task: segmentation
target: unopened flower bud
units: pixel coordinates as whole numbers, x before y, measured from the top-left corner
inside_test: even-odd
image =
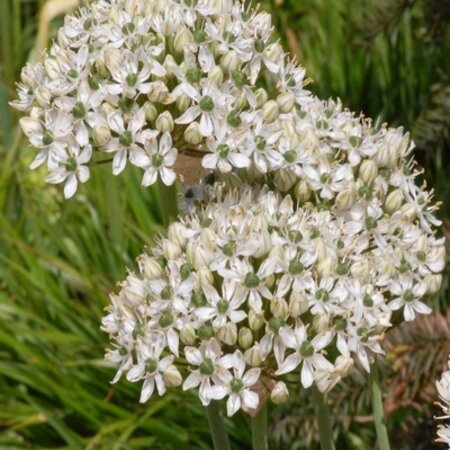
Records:
[[[295,104],[295,95],[291,92],[284,92],[277,97],[276,101],[279,107],[280,112],[283,113],[287,113],[291,112]]]
[[[180,333],[180,338],[181,342],[185,345],[192,346],[195,344],[197,338],[195,330],[190,324],[186,324],[181,328]]]
[[[385,208],[384,208],[387,213],[392,214],[401,208],[402,204],[403,204],[404,198],[402,191],[400,189],[396,189],[390,193],[387,197],[385,203]]]
[[[276,172],[274,181],[276,186],[280,191],[285,192],[289,191],[298,179],[297,175],[292,171],[288,169],[281,169]]]
[[[278,298],[274,298],[270,303],[270,310],[273,315],[284,319],[288,316],[289,308],[288,304],[287,303],[284,299]]]
[[[367,184],[371,184],[374,181],[378,174],[378,168],[377,164],[374,160],[370,159],[366,159],[361,163],[359,171],[360,178]]]
[[[157,109],[154,104],[153,104],[150,102],[146,102],[144,106],[144,110],[146,119],[147,121],[152,122],[155,120],[158,115],[158,113]]]
[[[238,339],[240,347],[245,350],[249,348],[250,348],[253,343],[253,336],[252,332],[249,328],[245,327],[244,327],[239,330]]]
[[[148,95],[149,100],[152,102],[160,103],[164,103],[169,93],[169,91],[166,85],[163,81],[159,80],[157,80],[151,83],[151,89]]]
[[[108,143],[111,139],[111,132],[109,126],[105,124],[101,124],[92,128],[92,135],[95,146],[102,147],[108,144]]]
[[[187,247],[186,253],[188,262],[192,264],[196,270],[198,270],[203,267],[207,266],[211,263],[214,258],[214,254],[208,250],[207,250],[202,246],[193,241],[189,241]]]
[[[306,299],[299,293],[292,293],[290,297],[289,306],[289,315],[294,318],[301,316],[301,315],[307,311],[309,307],[307,299]]]
[[[311,195],[311,191],[309,187],[308,183],[305,179],[301,179],[296,185],[294,189],[294,195],[296,199],[297,199],[300,205],[301,205],[308,201]]]
[[[327,257],[317,265],[317,271],[320,275],[322,277],[326,277],[330,275],[335,273],[336,267],[336,263],[335,259],[331,257]]]
[[[146,296],[146,290],[142,281],[135,276],[129,276],[127,279],[126,284],[123,286],[122,291],[123,298],[127,304],[128,304],[132,307],[136,306],[143,302]]]
[[[313,319],[313,326],[314,330],[318,333],[322,333],[327,331],[328,330],[329,330],[330,325],[328,316],[325,314],[321,314],[319,315],[315,315]]]
[[[255,344],[254,346],[245,351],[244,356],[244,358],[247,364],[252,367],[257,367],[261,365],[262,361],[262,357],[260,349],[258,344]]]
[[[353,363],[353,358],[342,356],[344,355],[340,355],[336,358],[335,365],[336,370],[340,373],[341,377],[345,377],[349,375],[353,367],[354,361]]]
[[[184,53],[183,52],[186,46],[188,46],[194,42],[193,36],[191,32],[191,31],[186,28],[183,27],[177,32],[173,42],[173,46],[176,52],[180,53]]]
[[[354,278],[358,279],[363,281],[368,279],[370,271],[369,264],[369,260],[364,258],[352,264],[350,268],[350,272]]]
[[[169,133],[173,131],[174,127],[174,122],[172,116],[169,111],[165,111],[159,115],[155,122],[155,128],[162,133],[167,132]]]
[[[197,272],[198,277],[197,278],[198,283],[200,288],[203,286],[208,285],[213,285],[214,281],[214,277],[213,274],[210,269],[206,266],[200,268]]]
[[[199,123],[197,122],[192,122],[186,129],[184,132],[184,139],[190,144],[194,145],[198,145],[203,140],[203,136],[199,129]]]
[[[119,49],[115,48],[108,47],[105,51],[104,56],[105,65],[110,72],[114,72],[119,70],[121,65],[121,59],[122,53]]]
[[[35,97],[37,101],[41,107],[45,108],[49,107],[52,97],[50,90],[44,86],[38,86],[35,90]]]
[[[283,53],[283,50],[279,43],[273,43],[268,45],[264,53],[272,62],[277,63]]]
[[[404,215],[405,218],[412,222],[415,218],[417,213],[416,207],[414,204],[410,203],[404,203],[400,209],[400,210]]]
[[[158,261],[154,258],[144,254],[139,258],[138,263],[140,270],[145,276],[147,278],[152,279],[160,278],[163,272],[163,268]]]
[[[289,392],[287,387],[285,383],[281,381],[280,381],[275,384],[275,385],[271,393],[270,397],[273,403],[277,404],[281,404],[286,402],[289,398]]]
[[[220,328],[217,333],[218,338],[223,342],[228,345],[234,345],[237,341],[238,336],[237,331],[237,327],[235,323],[233,322],[228,322],[228,323],[221,327]]]
[[[228,52],[223,55],[220,61],[220,65],[225,72],[230,73],[231,73],[239,68],[240,64],[240,59],[235,50],[229,50]]]
[[[263,109],[263,118],[264,122],[269,123],[271,123],[279,118],[279,107],[276,101],[272,100],[270,100],[264,104]]]
[[[345,189],[344,189],[340,192],[338,194],[335,199],[335,204],[338,209],[343,210],[347,210],[351,208],[355,202],[356,200],[356,191],[354,187],[352,185],[352,187]]]
[[[264,324],[264,317],[260,314],[254,312],[253,309],[250,309],[248,316],[249,325],[251,330],[255,332],[259,330]]]
[[[426,289],[427,294],[433,294],[437,293],[440,289],[442,284],[442,275],[440,274],[430,274],[425,277],[424,281],[426,285]]]
[[[181,385],[182,381],[182,377],[175,365],[170,365],[164,372],[162,376],[165,385],[170,388],[171,387],[177,387]]]
[[[268,101],[269,97],[267,91],[263,88],[258,88],[255,92],[255,96],[257,104],[257,107],[260,108]]]
[[[183,235],[183,231],[184,227],[179,222],[175,222],[171,224],[170,223],[167,233],[168,239],[181,248],[184,248],[186,244],[187,240]]]
[[[191,102],[190,98],[186,95],[182,94],[184,95],[177,96],[179,97],[176,100],[176,105],[178,109],[181,113],[185,112],[185,110],[189,107]],[[192,122],[195,123],[197,122]]]
[[[164,257],[169,260],[178,258],[181,254],[182,251],[180,247],[169,239],[164,239],[162,243]]]
[[[224,79],[224,75],[223,71],[220,66],[214,66],[210,71],[208,74],[208,79],[217,86],[221,86],[223,83]]]
[[[115,111],[115,108],[110,104],[106,102],[105,102],[101,105],[100,110],[101,114],[106,117]]]
[[[52,58],[48,57],[50,58],[45,58],[43,63],[45,71],[48,77],[53,80],[57,78],[60,74],[60,71],[57,60],[54,58]]]

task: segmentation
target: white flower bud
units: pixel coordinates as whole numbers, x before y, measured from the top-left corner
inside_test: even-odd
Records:
[[[199,123],[197,122],[193,122],[185,129],[184,134],[184,139],[190,144],[194,145],[198,145],[203,140],[203,136],[199,129]]]
[[[270,397],[273,403],[277,404],[281,404],[286,402],[289,398],[289,391],[285,383],[281,381],[278,381],[272,390]]]
[[[253,336],[252,332],[249,328],[245,327],[244,327],[239,330],[238,339],[240,347],[245,350],[249,348],[250,348],[253,343]]]
[[[183,380],[181,375],[177,368],[176,369],[175,365],[170,365],[164,372],[162,376],[165,385],[170,388],[171,387],[176,387],[180,386]]]
[[[170,260],[175,259],[176,259],[181,255],[182,251],[180,247],[169,239],[164,239],[162,243],[163,253],[166,259]]]
[[[285,319],[288,315],[289,309],[289,307],[287,303],[284,299],[278,298],[274,298],[270,303],[270,310],[273,315],[277,317]]]
[[[300,205],[301,205],[308,201],[311,195],[311,191],[309,187],[308,183],[305,179],[301,179],[296,185],[294,189],[294,195],[296,199],[297,199]]]
[[[257,107],[260,108],[268,101],[269,97],[267,91],[263,88],[258,88],[255,92],[255,96],[257,104]]]
[[[314,372],[314,380],[317,387],[320,392],[323,393],[329,392],[338,382],[341,378],[339,372],[325,369],[319,368]]]
[[[111,139],[111,132],[109,126],[105,124],[101,124],[92,128],[92,135],[95,146],[102,147],[108,144],[108,143]]]
[[[187,246],[186,253],[187,259],[190,264],[192,264],[195,269],[198,270],[206,266],[207,268],[212,261],[213,261],[214,257],[214,253],[213,253],[197,243],[193,241],[189,241]]]
[[[237,110],[243,110],[247,108],[248,107],[248,103],[247,96],[244,91],[242,94],[237,97],[235,102],[234,107]]]
[[[109,116],[112,113],[116,111],[116,109],[110,104],[106,102],[105,102],[101,105],[100,110],[101,114],[105,117]]]
[[[335,273],[336,267],[336,261],[335,259],[331,257],[327,257],[317,265],[317,271],[320,275],[321,277],[325,277],[330,276],[330,275]]]
[[[261,258],[269,253],[272,247],[272,239],[269,233],[260,231],[256,235],[255,239],[252,239],[252,241],[255,244],[253,253],[253,257],[257,258]]]
[[[244,358],[247,364],[252,367],[257,367],[261,365],[262,361],[262,357],[260,349],[258,344],[255,344],[254,346],[245,351],[244,356]]]
[[[282,113],[287,113],[291,112],[294,107],[295,103],[295,95],[291,92],[284,92],[277,97],[276,101],[278,105],[281,112]]]
[[[184,28],[179,29],[175,36],[173,43],[173,46],[176,52],[181,53],[183,53],[184,49],[188,46],[194,42],[193,36],[191,32],[191,31],[186,28],[182,27]]]
[[[134,275],[129,275],[123,287],[122,286],[121,296],[124,300],[126,304],[130,305],[131,307],[135,307],[143,303],[146,297],[147,293],[143,282],[138,278]]]
[[[240,59],[237,53],[233,50],[229,50],[228,52],[223,55],[220,61],[220,65],[223,69],[225,72],[230,73],[236,70],[240,67]]]
[[[301,315],[307,311],[308,311],[309,307],[307,299],[302,296],[302,294],[295,292],[293,292],[290,297],[289,304],[289,315],[294,318],[301,316]]]
[[[217,336],[221,341],[230,346],[236,344],[238,336],[237,331],[237,327],[235,323],[233,322],[228,322],[228,323],[218,329]]]
[[[167,233],[168,239],[181,248],[185,248],[187,240],[183,232],[184,232],[184,228],[182,224],[178,222],[173,222],[175,223],[170,224]]]
[[[188,324],[186,324],[181,328],[180,333],[180,338],[181,342],[185,345],[192,346],[195,344],[197,338],[195,330],[192,325]]]
[[[263,118],[264,122],[269,123],[271,123],[279,118],[279,107],[276,101],[272,100],[268,100],[264,105],[263,108]]]
[[[183,94],[183,95],[178,96],[177,100],[176,101],[176,105],[179,111],[182,113],[189,107],[191,102],[190,98],[186,95]],[[197,122],[192,122],[195,123]]]
[[[354,363],[353,358],[342,356],[344,355],[340,355],[336,358],[335,365],[335,369],[340,373],[341,377],[345,377],[349,375],[353,367]]]
[[[440,274],[431,274],[426,276],[424,280],[426,287],[427,291],[426,292],[431,295],[436,293],[440,290],[442,283],[442,275]]]
[[[152,122],[155,120],[158,115],[158,113],[157,109],[154,104],[153,104],[150,102],[146,102],[144,105],[145,116],[147,121]]]
[[[330,329],[329,317],[325,314],[321,314],[319,315],[315,315],[313,319],[313,324],[312,324],[314,329],[317,333],[321,333],[325,332]]]
[[[318,257],[318,260],[319,262],[324,260],[327,256],[327,248],[324,240],[322,237],[318,237],[316,240],[316,249]]]
[[[114,72],[120,71],[122,62],[122,53],[119,49],[115,48],[108,47],[105,51],[104,54],[104,61],[107,68],[111,73]]]
[[[292,171],[288,169],[281,169],[276,172],[274,181],[276,186],[280,191],[285,192],[291,189],[293,185],[294,185],[298,178],[296,174]]]
[[[251,330],[255,332],[259,330],[264,324],[265,323],[264,318],[261,314],[255,313],[253,309],[250,309],[248,316],[249,326]]]
[[[46,108],[50,106],[50,103],[52,99],[52,95],[49,89],[44,86],[38,86],[35,90],[35,97],[37,101],[41,107]]]
[[[149,100],[152,102],[160,103],[164,103],[166,99],[168,96],[169,92],[168,88],[164,82],[160,80],[157,80],[149,84],[151,84],[151,89],[148,95]]]
[[[55,58],[49,57],[50,58],[45,58],[43,63],[45,71],[48,77],[53,80],[59,77],[60,75],[60,69],[56,59]]]
[[[174,127],[174,122],[172,116],[169,111],[165,111],[159,115],[155,122],[155,128],[162,133],[167,132],[169,133],[173,131]]]
[[[362,281],[368,280],[370,272],[369,261],[367,258],[365,258],[352,264],[350,268],[350,271],[353,277]]]
[[[347,210],[351,208],[354,204],[356,200],[356,191],[353,185],[352,187],[345,189],[344,189],[340,192],[338,194],[335,199],[335,203],[336,207],[340,210]]]
[[[411,203],[404,203],[400,209],[400,210],[404,215],[405,218],[411,222],[416,218],[417,211],[415,205]]]
[[[399,189],[397,189],[393,191],[387,196],[385,203],[385,211],[389,213],[390,214],[392,214],[400,209],[403,203],[404,199],[403,192]]]
[[[359,171],[360,178],[367,184],[371,184],[374,181],[378,174],[378,168],[377,164],[374,160],[370,159],[366,159],[361,163]]]
[[[29,138],[38,133],[42,132],[42,126],[40,120],[36,118],[27,117],[23,117],[19,119],[19,123],[22,130],[25,135]]]
[[[224,79],[224,75],[223,71],[220,66],[215,66],[209,71],[208,75],[208,79],[217,86],[221,86],[223,83]]]
[[[156,279],[161,277],[164,271],[159,262],[156,261],[156,259],[145,254],[143,254],[138,260],[139,270],[144,274],[146,278],[152,279]]]
[[[214,283],[214,278],[213,274],[210,269],[206,266],[200,268],[197,272],[198,277],[197,279],[200,289],[202,286],[209,285],[213,285]]]

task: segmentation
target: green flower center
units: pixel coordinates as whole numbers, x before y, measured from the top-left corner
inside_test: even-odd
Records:
[[[414,300],[415,297],[414,296],[413,292],[410,290],[406,290],[403,297],[406,302],[410,302]]]
[[[164,157],[160,154],[159,153],[155,153],[152,157],[152,165],[157,168],[161,167],[164,161]]]
[[[254,272],[249,272],[245,277],[244,281],[244,285],[248,288],[254,288],[258,287],[260,283],[260,279],[259,278]]]
[[[165,286],[161,291],[160,295],[162,300],[169,300],[172,296],[173,292],[171,287],[169,286]]]
[[[227,119],[227,124],[233,127],[238,127],[241,123],[242,122],[239,114],[237,111],[232,111],[228,114]]]
[[[314,348],[310,342],[308,341],[304,341],[300,346],[300,347],[299,351],[302,357],[306,358],[311,357],[314,353]]]
[[[200,100],[199,105],[200,109],[204,112],[209,112],[213,111],[215,105],[211,97],[209,96],[205,96]]]
[[[242,389],[244,386],[243,381],[237,378],[233,378],[230,383],[230,387],[232,392],[235,393],[239,393]]]
[[[214,332],[213,328],[211,324],[205,324],[199,328],[198,332],[198,336],[202,339],[206,340],[211,338],[214,334]]]
[[[154,359],[150,358],[146,360],[145,367],[147,372],[152,373],[156,371],[158,367],[158,363]]]
[[[212,360],[208,358],[206,358],[202,363],[199,368],[200,373],[203,375],[212,375],[214,372],[214,366]]]
[[[267,143],[265,138],[261,136],[256,136],[255,140],[257,149],[261,151],[265,149]]]
[[[81,118],[85,117],[86,113],[86,110],[84,104],[81,102],[76,102],[72,111],[74,117],[77,118]]]
[[[122,146],[127,147],[129,147],[133,141],[133,139],[131,131],[127,130],[119,137],[119,142]]]
[[[186,71],[186,79],[191,83],[197,83],[200,81],[202,73],[200,69],[198,68],[191,68]]]
[[[217,307],[219,314],[224,314],[228,311],[229,307],[229,302],[225,300],[222,299],[218,301],[217,306]]]
[[[172,325],[174,321],[174,319],[173,315],[169,312],[167,310],[161,317],[159,321],[159,325],[163,328],[164,328],[168,327]]]
[[[137,78],[137,74],[128,74],[126,78],[126,81],[129,87],[133,87],[136,85],[138,77]]]
[[[225,159],[228,157],[230,150],[229,146],[225,144],[219,144],[217,148],[217,152],[219,156],[221,159]]]
[[[303,264],[299,261],[295,260],[292,260],[289,264],[289,273],[292,275],[297,275],[301,273],[304,269],[304,268]]]
[[[236,70],[234,71],[233,71],[231,75],[234,82],[236,86],[240,88],[244,86],[247,82],[247,77],[243,72]]]
[[[272,317],[269,321],[269,326],[271,330],[275,333],[277,333],[284,324],[285,323],[284,320],[278,317]]]
[[[203,293],[194,293],[191,298],[191,300],[192,304],[196,307],[201,307],[207,304],[206,299]]]

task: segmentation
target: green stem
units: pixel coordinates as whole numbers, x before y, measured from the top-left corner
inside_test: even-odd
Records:
[[[231,449],[227,433],[223,419],[220,409],[220,405],[218,401],[211,401],[209,405],[206,408],[207,416],[214,447],[214,450],[229,450]]]
[[[171,186],[167,186],[160,180],[158,180],[158,184],[160,203],[163,219],[164,226],[167,227],[172,221],[176,219],[178,215],[177,198],[177,192],[176,183]]]
[[[253,450],[268,450],[267,424],[267,407],[265,403],[261,408],[257,415],[251,419],[252,441],[253,446]]]
[[[320,442],[322,450],[334,450],[335,448],[333,440],[331,422],[329,408],[324,394],[323,394],[314,386],[312,390],[313,397],[316,404],[317,415],[318,419]]]
[[[371,366],[369,376],[369,381],[372,398],[372,404],[375,422],[376,431],[380,450],[390,450],[390,447],[387,429],[384,417],[384,412],[383,408],[382,395],[380,384],[379,372],[376,360]]]

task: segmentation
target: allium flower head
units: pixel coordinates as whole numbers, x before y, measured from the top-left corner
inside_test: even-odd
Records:
[[[177,154],[158,153],[153,149],[166,148],[169,137],[175,152],[197,155],[204,168],[224,171],[254,167],[264,173],[278,165],[275,143],[267,139],[267,150],[262,143],[268,134],[277,133],[283,124],[278,120],[308,101],[308,92],[303,89],[304,70],[287,61],[279,44],[272,42],[270,16],[236,1],[132,0],[98,0],[66,17],[54,43],[41,62],[28,64],[23,70],[17,99],[12,105],[26,114],[20,123],[31,144],[39,151],[31,167],[47,164],[50,182],[65,182],[70,185],[65,191],[66,198],[74,194],[77,185],[73,180],[85,182],[88,177],[80,175],[77,164],[68,164],[66,155],[79,154],[79,149],[90,145],[92,162],[112,159],[112,171],[116,175],[123,171],[128,161],[145,170],[143,185],[150,185],[160,177],[167,186],[175,181],[174,165]],[[270,94],[260,86],[264,79],[271,79],[273,87]]]
[[[443,242],[422,226],[420,218],[401,208],[391,215],[361,199],[357,200],[353,209],[344,212],[337,207],[319,208],[310,201],[299,207],[293,197],[253,186],[231,189],[217,183],[210,191],[213,198],[170,226],[166,237],[160,239],[153,248],[139,257],[139,272],[130,274],[122,284],[118,296],[113,296],[108,315],[103,319],[103,329],[110,333],[113,344],[106,357],[119,364],[119,377],[123,372],[131,381],[144,380],[143,399],[148,399],[148,383],[156,382],[159,372],[164,382],[164,362],[185,390],[197,388],[203,404],[226,397],[229,416],[241,409],[252,413],[264,399],[264,386],[278,387],[272,397],[277,401],[287,398],[287,387],[282,382],[287,374],[297,373],[302,386],[308,389],[314,382],[321,391],[328,391],[344,376],[355,360],[368,371],[372,353],[383,353],[379,342],[391,324],[392,311],[402,308],[404,318],[409,321],[417,314],[430,312],[422,298],[434,289],[428,280],[442,270]],[[427,263],[420,252],[432,256]],[[153,362],[146,370],[145,358]]]

